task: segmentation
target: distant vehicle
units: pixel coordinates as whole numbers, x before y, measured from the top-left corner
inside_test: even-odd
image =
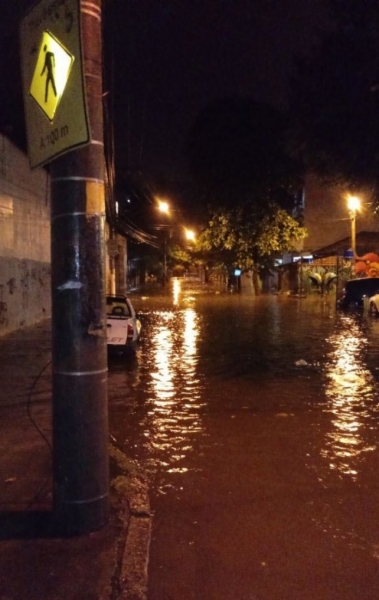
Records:
[[[107,322],[107,341],[108,349],[113,349],[121,351],[134,348],[140,337],[141,327],[141,323],[129,298],[122,295],[107,295],[106,300]]]
[[[350,280],[346,282],[342,298],[337,302],[337,306],[342,309],[355,308],[363,308],[365,297],[369,298],[371,303],[371,298],[375,296],[379,291],[379,277],[374,277],[372,278],[365,278]]]

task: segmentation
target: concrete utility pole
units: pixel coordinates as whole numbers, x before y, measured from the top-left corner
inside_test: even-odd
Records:
[[[54,514],[57,526],[63,534],[72,535],[94,531],[107,524],[109,508],[109,470],[107,392],[106,318],[105,305],[105,214],[102,92],[101,0],[81,0],[82,42],[86,92],[92,141],[90,145],[68,153],[51,164],[52,240],[52,311],[53,411],[53,452]]]

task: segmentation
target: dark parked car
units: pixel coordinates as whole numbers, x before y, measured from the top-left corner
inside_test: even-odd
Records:
[[[363,308],[365,297],[369,298],[374,295],[379,291],[379,278],[366,278],[350,280],[346,282],[343,295],[337,304],[339,308]]]

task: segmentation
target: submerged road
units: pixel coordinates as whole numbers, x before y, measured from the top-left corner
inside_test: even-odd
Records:
[[[143,338],[135,356],[111,359],[109,366],[110,428],[120,447],[143,464],[150,478],[153,525],[149,572],[149,600],[374,600],[379,594],[379,319],[368,316],[335,313],[334,302],[313,298],[303,300],[272,296],[256,297],[216,292],[199,287],[186,288],[177,279],[164,293],[131,296],[143,322]]]

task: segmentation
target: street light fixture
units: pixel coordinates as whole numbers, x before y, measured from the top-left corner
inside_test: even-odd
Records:
[[[196,238],[195,232],[192,230],[185,228],[185,235],[187,240],[190,241],[194,242]]]
[[[158,210],[163,213],[165,214],[169,214],[170,213],[170,209],[169,204],[165,201],[158,200]]]

